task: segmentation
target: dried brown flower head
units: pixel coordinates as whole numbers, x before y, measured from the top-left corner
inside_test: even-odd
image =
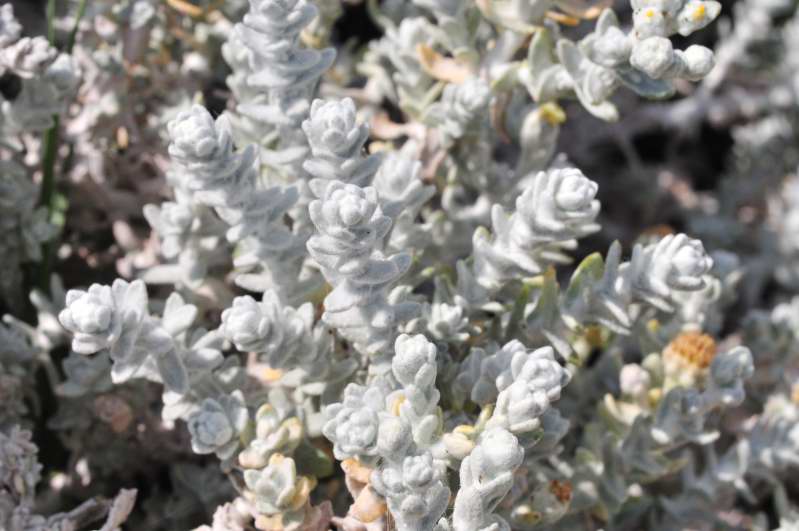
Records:
[[[711,336],[697,332],[683,332],[671,341],[663,351],[664,358],[676,358],[698,369],[705,369],[709,367],[716,353],[716,345],[715,341]]]

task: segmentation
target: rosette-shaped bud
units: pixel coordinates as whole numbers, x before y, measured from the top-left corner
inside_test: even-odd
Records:
[[[363,156],[363,147],[369,135],[369,127],[365,124],[356,122],[356,108],[352,99],[346,98],[342,100],[326,101],[317,99],[312,102],[309,118],[302,123],[302,128],[306,135],[311,149],[312,157],[303,163],[303,168],[314,177],[327,180],[337,180],[350,184],[361,186],[369,185],[380,164],[381,157],[377,154]]]
[[[559,249],[574,246],[574,239],[583,237],[599,230],[599,226],[594,222],[601,206],[596,198],[597,184],[588,179],[576,167],[540,172],[516,201],[516,212],[509,216],[500,205],[494,205],[492,212],[493,239],[489,237],[485,230],[478,229],[473,237],[476,276],[481,285],[491,289],[496,289],[509,280],[541,273],[549,262],[564,258],[559,255]]]
[[[291,369],[302,363],[312,352],[307,343],[312,333],[313,309],[309,303],[297,310],[281,303],[276,293],[271,290],[264,292],[261,303],[248,296],[235,297],[232,307],[223,311],[222,318],[221,333],[242,352],[258,352],[265,363],[276,369]]]
[[[672,291],[696,291],[706,286],[703,276],[709,272],[713,264],[712,260],[706,253],[700,240],[692,240],[686,234],[668,235],[658,242],[647,246],[638,244],[634,247],[632,257],[628,264],[623,264],[620,272],[622,283],[620,292],[629,289],[634,298],[644,301],[664,311],[673,312]]]
[[[380,414],[385,408],[386,397],[382,388],[378,386],[372,386],[366,387],[355,384],[349,384],[344,391],[342,402],[327,406],[324,410],[325,417],[328,419],[323,428],[323,435],[334,444],[333,452],[337,460],[344,460],[350,458],[356,458],[363,463],[368,464],[374,462],[378,455],[378,438],[380,426]]]
[[[499,516],[493,513],[497,506],[510,490],[514,482],[513,473],[521,464],[524,458],[524,451],[515,436],[505,429],[492,428],[482,434],[476,447],[462,462],[460,468],[460,489],[456,497],[453,512],[453,526],[455,530],[491,529],[502,530],[509,529],[508,524]]]
[[[222,116],[215,121],[208,111],[202,105],[194,105],[189,110],[179,113],[177,117],[168,123],[170,142],[168,150],[171,158],[181,173],[181,183],[188,189],[194,191],[216,191],[220,188],[230,188],[228,181],[233,180],[246,188],[239,193],[246,195],[252,189],[246,187],[249,181],[240,177],[252,166],[253,154],[249,149],[241,156],[236,156],[226,117]],[[213,205],[217,203],[211,195],[207,197]],[[225,199],[231,199],[230,192]]]
[[[58,52],[44,37],[23,37],[11,45],[0,50],[0,66],[11,71],[23,79],[29,79],[43,75],[52,62],[56,59]]]
[[[217,399],[208,398],[203,401],[199,409],[190,415],[187,420],[187,424],[191,437],[191,443],[193,451],[198,454],[207,454],[214,453],[221,459],[228,459],[235,453],[239,446],[239,436],[247,426],[248,420],[248,414],[242,392],[237,390],[230,395],[221,396]]]
[[[266,467],[272,455],[278,453],[291,455],[303,438],[303,424],[297,417],[282,419],[280,413],[269,404],[263,404],[256,413],[256,432],[255,437],[239,455],[239,462],[243,468],[259,469]]]
[[[318,232],[308,240],[307,246],[311,255],[321,267],[324,277],[336,287],[326,298],[323,319],[328,325],[336,328],[361,351],[372,354],[392,345],[397,324],[406,320],[418,310],[418,305],[409,303],[389,304],[386,289],[405,272],[410,264],[410,257],[403,253],[386,258],[377,250],[392,221],[381,213],[378,203],[376,191],[370,187],[364,189],[336,181],[313,180],[310,186],[319,199],[312,202],[309,207],[310,217]]]
[[[9,3],[0,6],[0,49],[6,48],[20,38],[22,31],[22,27],[15,17],[13,11],[13,4]]]
[[[177,117],[168,124],[168,131],[172,141],[169,150],[171,156],[178,160],[185,161],[190,164],[202,161],[210,161],[226,153],[230,140],[222,135],[217,134],[216,125],[210,114],[204,107],[194,104],[190,110],[179,113]]]
[[[326,102],[320,99],[315,100],[312,105],[309,117],[303,123],[303,128],[308,138],[314,156],[335,156],[343,158],[350,158],[359,155],[369,134],[368,126],[356,122],[356,108],[354,102],[351,98],[346,98],[339,101],[335,100]]]
[[[412,385],[424,390],[433,385],[436,377],[436,354],[437,350],[434,344],[430,342],[421,334],[413,336],[402,334],[397,339],[395,343],[395,355],[392,361],[392,369],[396,378],[403,386],[408,387]]]
[[[570,379],[570,374],[554,359],[554,350],[550,347],[543,347],[525,356],[515,356],[511,363],[511,373],[513,377],[513,383],[499,393],[495,410],[488,426],[503,427],[520,436],[529,434],[541,425],[539,419],[550,407],[551,403],[560,398],[561,391]]]
[[[271,328],[271,322],[264,314],[264,308],[250,296],[243,296],[234,298],[232,307],[223,311],[221,331],[223,335],[235,345],[237,349],[243,352],[261,350],[265,350],[265,344]]]
[[[82,354],[91,354],[108,348],[113,359],[124,358],[132,350],[141,330],[142,322],[147,314],[147,295],[144,283],[140,280],[130,283],[117,279],[111,287],[94,284],[86,291],[78,290],[68,290],[66,297],[66,308],[59,313],[59,320],[66,329],[73,333],[72,347],[75,352]]]
[[[406,456],[403,460],[385,465],[372,474],[371,480],[373,488],[387,499],[389,509],[394,519],[398,531],[408,531],[426,529],[432,529],[447,507],[450,491],[445,482],[445,470],[435,463],[429,451],[418,455]]]
[[[477,77],[473,77],[460,84],[448,84],[445,88],[440,102],[430,107],[427,117],[426,122],[438,128],[442,135],[445,144],[450,144],[468,133],[475,125],[477,121],[487,118],[488,107],[491,97],[491,89],[485,81]]]
[[[260,470],[245,470],[244,479],[249,491],[247,495],[254,503],[256,510],[260,513],[270,516],[282,513],[290,513],[302,510],[315,483],[311,478],[297,475],[294,460],[281,454],[276,454],[271,457],[267,467]]]
[[[334,283],[341,276],[360,276],[367,272],[371,263],[370,257],[377,244],[390,228],[391,220],[383,215],[377,204],[377,193],[373,187],[361,188],[355,185],[334,182],[314,181],[313,187],[321,199],[311,202],[309,209],[311,218],[319,233],[308,241],[308,248],[312,255],[322,267],[325,277]]]

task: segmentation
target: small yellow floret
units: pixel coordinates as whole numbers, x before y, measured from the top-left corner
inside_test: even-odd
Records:
[[[398,416],[400,415],[400,411],[401,405],[405,402],[406,398],[404,395],[400,395],[400,396],[396,398],[392,405],[391,412],[392,410],[393,415]]]
[[[453,433],[459,433],[469,437],[475,434],[475,430],[474,426],[468,425],[458,425],[453,431]]]
[[[262,372],[262,377],[264,381],[269,382],[273,382],[277,381],[281,379],[283,375],[283,371],[279,369],[274,369],[270,367],[265,367]]]
[[[644,14],[648,19],[652,19],[655,15],[655,11],[654,10],[650,8],[645,11]]]
[[[539,108],[539,112],[542,119],[553,126],[558,125],[566,121],[566,116],[565,112],[557,103],[551,102],[543,103]]]
[[[706,14],[706,8],[704,3],[700,3],[694,10],[692,14],[692,19],[697,22],[705,18]]]
[[[525,508],[521,508],[516,516],[516,518],[520,523],[528,525],[534,525],[539,523],[542,519],[542,515],[540,512],[532,510],[526,507]]]

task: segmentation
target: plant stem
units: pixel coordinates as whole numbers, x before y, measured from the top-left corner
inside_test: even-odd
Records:
[[[55,165],[57,153],[60,121],[59,117],[55,115],[53,125],[45,134],[43,159],[42,157],[43,175],[40,199],[40,203],[48,209],[48,221],[52,221],[54,210],[55,184]],[[45,293],[49,293],[49,282],[54,254],[55,236],[54,239],[43,244],[42,260],[39,268],[38,285]]]
[[[80,22],[85,13],[86,8],[87,4],[87,0],[80,0],[75,17],[74,25],[69,35],[66,47],[64,51],[70,54],[74,46],[76,40]]]
[[[49,0],[46,7],[47,29],[47,34],[48,40],[52,46],[55,46],[55,29],[54,24],[56,5],[56,0]]]
[[[55,208],[55,167],[59,143],[60,117],[56,114],[53,118],[53,125],[45,133],[43,148],[42,167],[42,183],[40,197],[40,204],[46,207],[48,212],[48,220],[52,221]],[[43,244],[42,261],[39,268],[38,283],[45,293],[49,292],[49,281],[55,250],[55,240]],[[86,10],[87,0],[80,0],[76,14],[75,21],[66,45],[65,53],[71,53],[76,40],[80,21]],[[55,47],[55,18],[56,0],[48,0],[46,11],[47,19],[47,32],[49,43]]]

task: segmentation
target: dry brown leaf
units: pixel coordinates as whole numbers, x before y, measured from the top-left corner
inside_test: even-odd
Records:
[[[350,513],[356,518],[362,522],[367,523],[373,522],[385,515],[387,511],[387,506],[383,498],[377,495],[372,488],[367,486],[360,493],[350,508]]]
[[[593,3],[587,3],[582,0],[559,0],[555,3],[561,10],[568,14],[581,19],[588,20],[595,19],[607,8],[611,7],[613,3],[612,0],[599,0]]]
[[[554,21],[564,25],[573,27],[580,25],[580,19],[573,16],[571,16],[555,11],[546,11],[546,17]]]
[[[369,483],[370,477],[373,469],[364,465],[354,458],[344,460],[341,464],[341,467],[347,476],[361,483],[365,484]]]
[[[418,58],[423,69],[432,77],[438,80],[458,84],[462,83],[471,77],[472,73],[469,67],[453,58],[445,57],[437,52],[431,47],[423,43],[417,45],[416,49]]]
[[[189,2],[185,0],[166,0],[166,3],[171,7],[177,11],[183,14],[196,18],[203,17],[204,11],[201,7],[194,5]]]

